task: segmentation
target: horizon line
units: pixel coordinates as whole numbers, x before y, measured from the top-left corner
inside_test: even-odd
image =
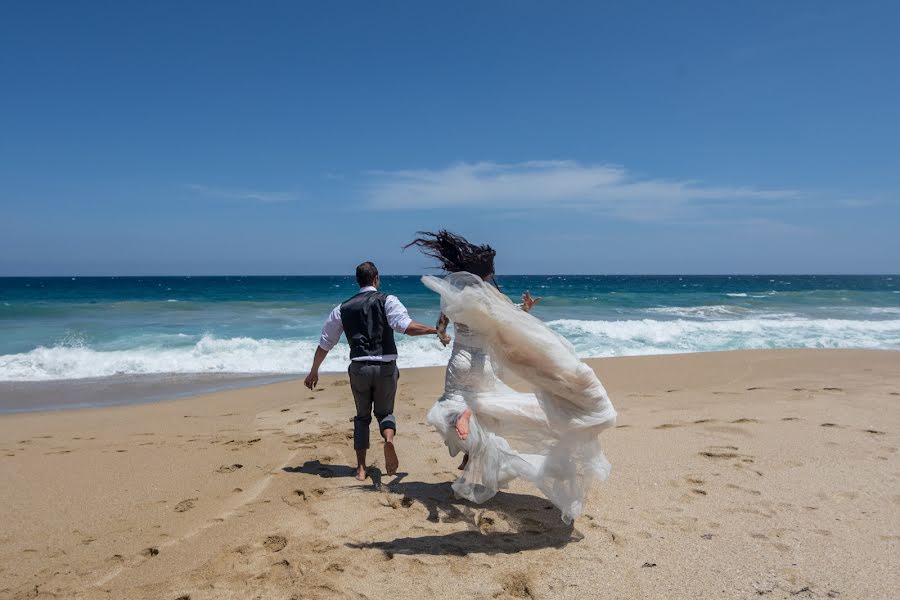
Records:
[[[774,272],[672,273],[638,273],[612,272],[610,273],[497,273],[496,277],[663,277],[720,277],[743,276],[761,277],[766,276],[788,277],[807,276],[840,277],[860,276],[879,277],[900,277],[900,273],[840,272],[784,272],[780,273]],[[105,274],[83,275],[74,274],[54,275],[0,275],[0,279],[9,279],[44,278],[48,279],[135,278],[212,278],[216,277],[265,278],[336,277],[353,278],[354,274],[255,274],[222,273],[218,274]],[[382,277],[420,277],[424,275],[433,275],[433,273],[382,273]]]

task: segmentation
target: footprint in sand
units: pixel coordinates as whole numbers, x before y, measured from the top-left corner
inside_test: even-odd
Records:
[[[155,547],[150,547],[141,551],[141,555],[147,558],[154,557],[159,554],[159,549]]]
[[[517,571],[508,574],[503,577],[500,582],[503,590],[507,595],[517,598],[534,598],[532,589],[534,585],[528,572],[526,571]]]
[[[760,491],[743,487],[731,483],[727,483],[726,486],[727,488],[736,490],[741,491],[755,496],[759,496],[763,493]]]
[[[223,465],[219,467],[216,471],[218,473],[230,473],[243,468],[243,465],[235,463],[231,465]]]
[[[821,427],[840,428],[842,426],[833,423],[828,422],[820,424]]]
[[[738,458],[742,455],[737,454],[738,447],[732,446],[709,446],[706,451],[701,451],[699,454],[706,457],[716,459],[727,459]]]
[[[271,552],[275,553],[279,552],[284,549],[287,545],[287,540],[285,537],[278,535],[274,535],[266,538],[266,539],[263,543],[264,547]]]
[[[174,507],[174,511],[179,513],[188,511],[195,507],[194,502],[198,501],[198,498],[190,498],[181,501]]]
[[[864,432],[877,435],[883,435],[886,433],[883,431],[881,431],[873,429],[865,429]]]

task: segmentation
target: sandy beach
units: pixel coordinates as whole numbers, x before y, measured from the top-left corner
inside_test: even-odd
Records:
[[[768,350],[590,360],[620,412],[619,425],[602,436],[613,469],[611,479],[594,487],[584,515],[571,525],[531,486],[520,482],[482,506],[454,499],[450,487],[458,460],[449,457],[439,437],[424,424],[425,412],[443,388],[440,368],[404,369],[397,404],[400,475],[384,476],[380,444],[372,444],[373,478],[361,484],[352,478],[351,402],[346,375],[327,375],[313,393],[295,381],[142,405],[0,416],[0,598],[156,599],[449,598],[893,598],[900,587],[897,546],[900,541],[900,352],[851,350]]]

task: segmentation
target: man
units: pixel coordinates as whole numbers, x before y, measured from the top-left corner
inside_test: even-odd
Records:
[[[326,320],[310,373],[305,380],[305,385],[312,390],[319,380],[318,369],[328,353],[336,344],[344,332],[350,347],[351,364],[348,369],[351,387],[356,406],[354,421],[354,447],[357,459],[356,479],[361,481],[367,479],[366,456],[369,445],[369,430],[373,411],[384,441],[385,468],[388,475],[396,474],[399,464],[393,442],[396,431],[396,421],[393,410],[399,372],[396,365],[397,351],[393,331],[412,336],[433,334],[439,336],[445,344],[449,339],[435,328],[413,321],[404,306],[396,297],[379,292],[380,281],[377,268],[372,262],[365,262],[356,267],[356,279],[360,289],[357,294],[336,307]]]

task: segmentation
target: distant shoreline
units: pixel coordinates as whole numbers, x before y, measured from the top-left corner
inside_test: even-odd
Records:
[[[781,273],[752,273],[748,272],[716,273],[624,273],[497,273],[497,277],[657,277],[661,278],[672,277],[840,277],[900,277],[900,273],[872,273],[868,272],[850,273],[832,273],[828,272],[798,273],[789,272]],[[0,279],[59,279],[150,278],[291,278],[309,277],[353,278],[352,274],[341,273],[337,274],[206,274],[199,275],[185,274],[144,274],[112,275],[108,274],[96,275],[63,274],[47,275],[0,275]],[[441,271],[432,268],[418,273],[383,273],[381,277],[419,277]]]

